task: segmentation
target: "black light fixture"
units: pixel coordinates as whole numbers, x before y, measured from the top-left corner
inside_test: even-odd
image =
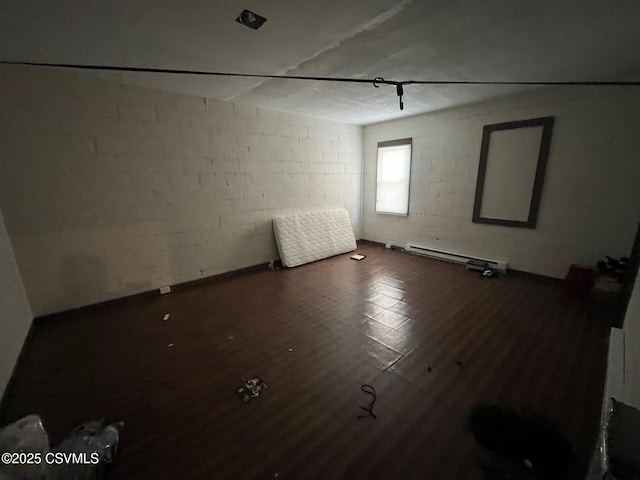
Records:
[[[267,19],[251,11],[245,9],[240,13],[236,19],[236,22],[246,26],[255,30],[259,29],[266,21]]]

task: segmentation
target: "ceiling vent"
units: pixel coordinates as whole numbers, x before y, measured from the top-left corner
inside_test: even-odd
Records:
[[[251,11],[244,9],[236,19],[236,23],[237,22],[250,28],[256,30],[260,28],[266,21],[267,19]]]

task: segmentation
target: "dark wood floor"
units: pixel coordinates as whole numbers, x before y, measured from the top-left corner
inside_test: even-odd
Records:
[[[583,471],[597,434],[606,360],[609,328],[591,316],[584,298],[567,293],[560,282],[514,273],[494,280],[481,278],[459,266],[366,245],[358,249],[368,257],[360,263],[341,256],[293,269],[252,273],[160,297],[146,297],[39,322],[24,352],[0,418],[2,425],[30,413],[40,414],[55,444],[78,423],[98,417],[125,421],[120,451],[107,479],[293,478],[481,479],[474,442],[462,428],[468,407],[479,402],[497,402],[517,407],[530,406],[556,421],[575,447]],[[234,395],[234,388],[253,374],[262,377],[270,386],[263,395],[245,404]],[[378,392],[377,419],[355,419],[371,398],[359,390],[362,383],[372,383]]]

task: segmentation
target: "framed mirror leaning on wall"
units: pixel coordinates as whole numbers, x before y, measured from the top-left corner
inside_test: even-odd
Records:
[[[554,117],[543,117],[526,120],[484,125],[473,215],[473,222],[535,229],[551,140]]]

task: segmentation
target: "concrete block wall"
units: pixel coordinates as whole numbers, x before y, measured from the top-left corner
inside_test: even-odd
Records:
[[[361,127],[247,106],[132,87],[87,76],[37,70],[10,70],[0,72],[0,203],[33,311],[36,316],[78,307],[265,262],[278,257],[270,220],[277,214],[315,208],[344,207],[349,213],[358,239],[361,231]]]
[[[640,90],[632,88],[581,88],[541,89],[525,94],[368,126],[364,130],[364,159],[363,238],[398,245],[413,242],[423,246],[508,262],[512,268],[555,277],[563,277],[571,263],[592,264],[605,255],[621,256],[629,255],[640,216],[640,142],[638,132],[640,121]],[[483,126],[489,124],[555,115],[553,134],[536,229],[515,228],[471,223]],[[409,216],[401,217],[375,213],[377,142],[413,137]]]

